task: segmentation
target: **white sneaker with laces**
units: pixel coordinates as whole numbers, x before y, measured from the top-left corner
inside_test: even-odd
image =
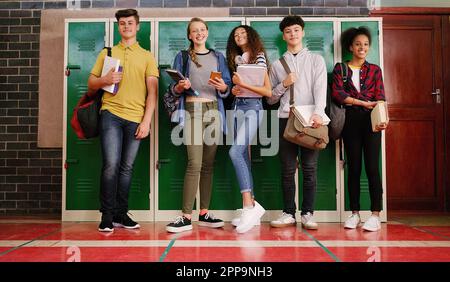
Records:
[[[379,217],[377,216],[371,215],[368,219],[364,224],[362,228],[364,229],[362,230],[370,231],[372,232],[377,231],[381,229],[381,223]]]
[[[352,215],[348,217],[349,218],[345,221],[344,228],[351,229],[356,229],[361,222],[361,221],[360,217],[358,213],[352,213]]]
[[[248,231],[255,226],[256,222],[260,221],[260,218],[264,215],[265,211],[265,209],[256,201],[254,201],[254,207],[249,209],[244,207],[243,211],[239,224],[236,228],[237,233],[244,233]]]
[[[232,219],[231,224],[236,227],[239,225],[242,215],[243,209],[237,209],[238,216]],[[260,226],[261,222],[260,219],[256,222],[255,226]]]
[[[294,217],[290,214],[283,212],[281,216],[275,220],[270,222],[270,225],[273,227],[277,227],[275,228],[282,227],[294,226],[296,225],[296,221]]]
[[[301,220],[302,226],[306,229],[314,230],[319,228],[317,223],[313,221],[313,214],[309,212],[305,213],[307,214],[301,216]]]

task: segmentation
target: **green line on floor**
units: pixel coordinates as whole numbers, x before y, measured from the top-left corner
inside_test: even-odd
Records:
[[[337,257],[327,248],[322,244],[312,235],[304,229],[302,227],[302,232],[306,234],[308,237],[315,241],[315,243],[319,245],[322,249],[323,250],[330,256],[336,261],[334,262],[341,262],[341,260]]]
[[[159,259],[159,262],[163,262],[167,255],[170,250],[175,242],[176,238],[177,240],[178,235],[174,237],[170,242]]]
[[[51,235],[57,232],[62,230],[62,227],[61,227],[57,229],[48,233],[42,235],[33,239],[18,246],[16,246],[12,248],[0,253],[0,257],[7,254],[24,246],[41,239]]]

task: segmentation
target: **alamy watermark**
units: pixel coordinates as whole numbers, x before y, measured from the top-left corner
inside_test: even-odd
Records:
[[[203,113],[200,107],[195,109],[193,113],[183,110],[178,110],[173,113],[178,117],[184,117],[184,123],[180,123],[171,130],[171,141],[175,146],[186,145],[253,145],[260,145],[260,156],[272,156],[277,155],[279,148],[279,120],[277,111],[259,110],[260,111],[250,110],[245,111],[239,110],[227,110],[225,119],[218,110],[209,110]],[[227,133],[223,135],[225,124]]]

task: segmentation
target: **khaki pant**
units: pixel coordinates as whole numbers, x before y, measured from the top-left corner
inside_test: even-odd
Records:
[[[212,181],[214,166],[214,162],[217,149],[217,143],[209,141],[205,138],[211,137],[216,138],[220,132],[220,117],[217,108],[217,102],[187,102],[186,107],[187,115],[189,113],[190,117],[186,116],[184,131],[185,140],[186,144],[188,161],[184,179],[183,198],[183,202],[182,213],[191,215],[198,187],[200,187],[200,209],[208,209],[210,202],[212,191]],[[204,131],[208,126],[209,130]],[[214,127],[216,129],[211,131]]]

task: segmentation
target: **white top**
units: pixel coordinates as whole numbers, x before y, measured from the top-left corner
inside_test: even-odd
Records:
[[[314,113],[323,116],[325,115],[327,88],[327,74],[325,61],[322,56],[311,52],[306,48],[304,48],[295,56],[288,51],[283,55],[291,71],[296,73],[297,80],[294,84],[294,99],[295,105],[315,105]],[[288,76],[279,59],[271,65],[269,76],[272,84],[272,97],[266,99],[269,104],[274,104],[280,100],[280,106],[278,110],[278,117],[283,118],[288,118],[290,109],[289,102],[290,97],[289,90],[282,85],[282,81]]]
[[[360,80],[361,73],[361,69],[360,67],[356,67],[351,65],[349,65],[352,71],[352,81],[357,91],[360,92],[361,85]]]

